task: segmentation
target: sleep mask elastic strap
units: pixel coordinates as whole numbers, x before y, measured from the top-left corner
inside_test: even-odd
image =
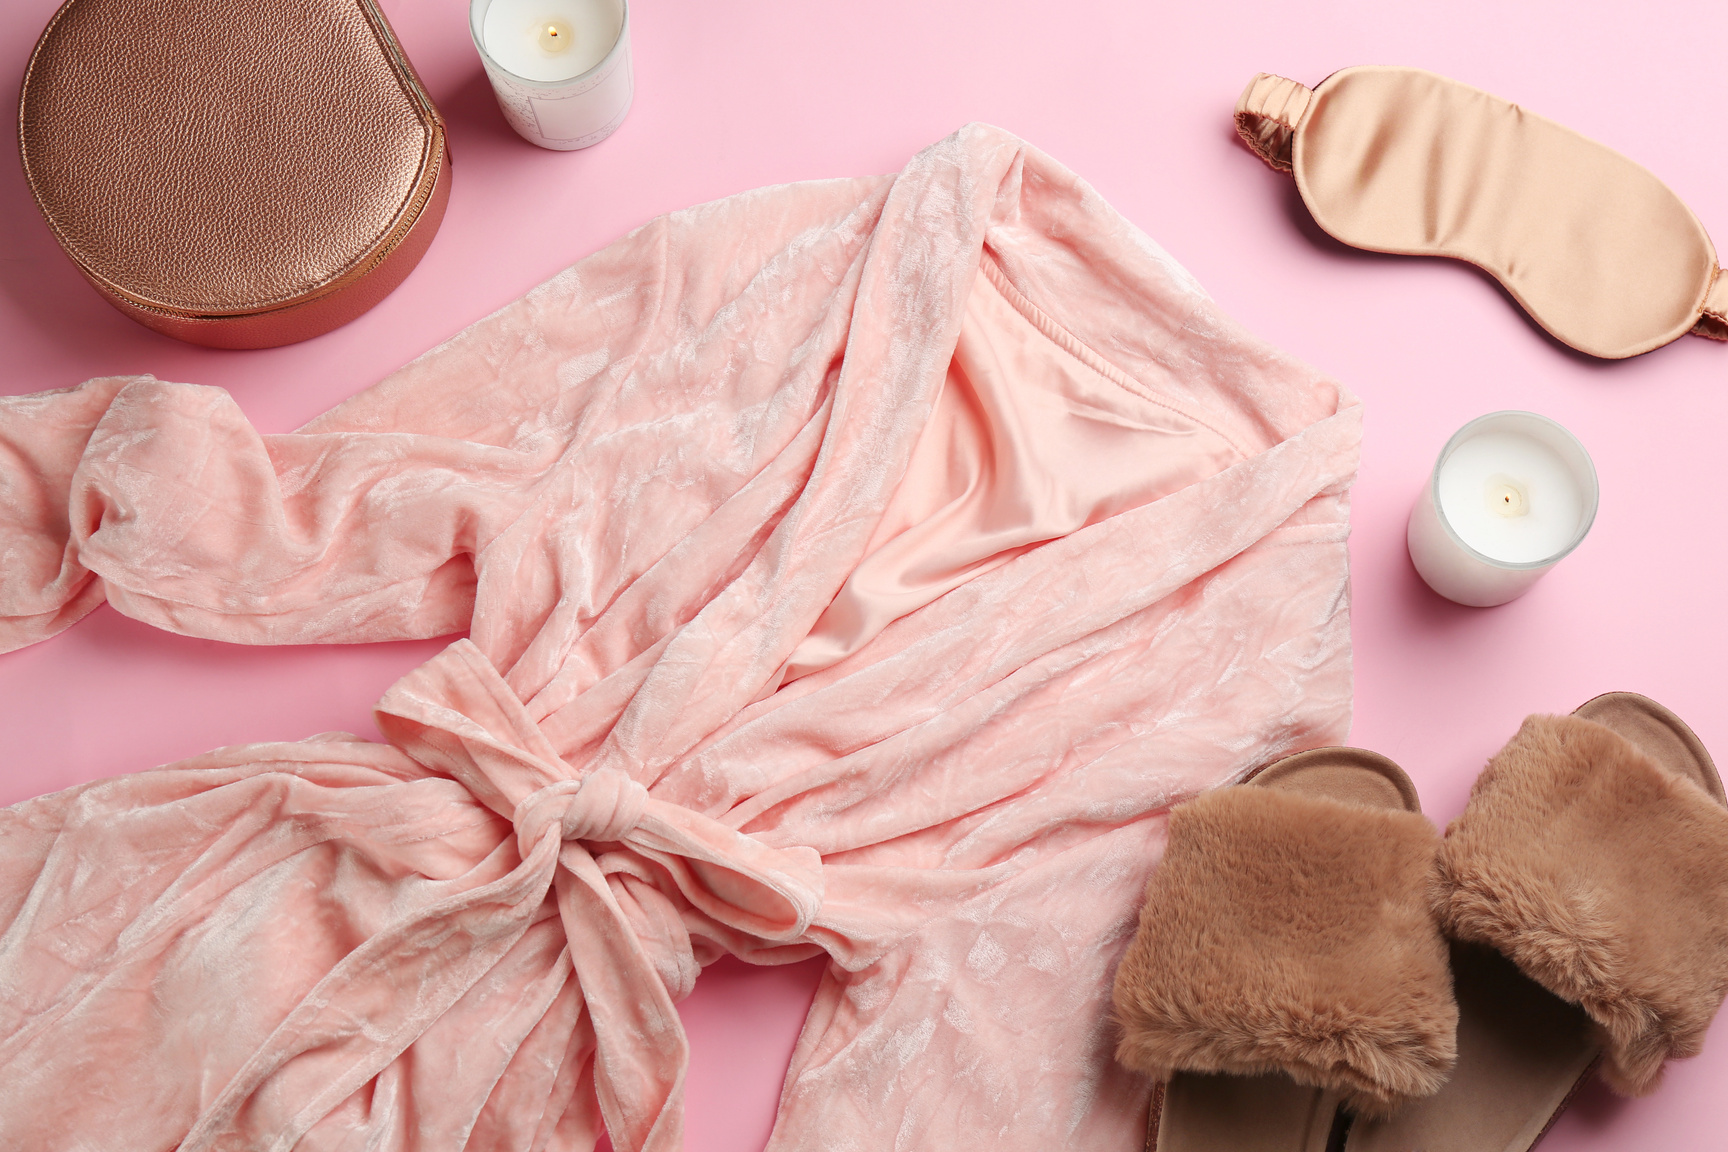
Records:
[[[1694,334],[1717,340],[1728,341],[1728,273],[1718,267],[1715,280],[1705,302],[1700,320],[1692,330]]]
[[[1256,75],[1242,94],[1236,106],[1235,121],[1239,135],[1268,165],[1282,172],[1291,172],[1294,131],[1311,105],[1315,91],[1292,80],[1264,73]]]

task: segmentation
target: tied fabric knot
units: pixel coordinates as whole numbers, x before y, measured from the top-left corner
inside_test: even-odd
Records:
[[[513,826],[521,863],[498,883],[518,893],[508,901],[478,902],[438,925],[440,939],[461,921],[462,939],[483,942],[499,959],[536,917],[549,891],[565,930],[570,967],[593,1038],[592,1091],[618,1152],[674,1152],[682,1146],[682,1102],[688,1049],[674,1002],[690,992],[699,969],[691,934],[699,932],[710,946],[801,944],[823,901],[822,857],[810,846],[774,847],[704,814],[658,799],[622,769],[600,765],[577,777],[482,650],[464,638],[392,686],[376,708],[377,723],[388,739],[417,762],[451,776]],[[418,937],[406,935],[402,956],[418,956]],[[351,1018],[357,1006],[329,1005]]]
[[[512,815],[521,856],[526,860],[548,830],[556,825],[563,841],[613,842],[621,840],[639,825],[650,799],[646,788],[619,770],[602,767],[577,780],[559,780],[530,793],[516,805]]]

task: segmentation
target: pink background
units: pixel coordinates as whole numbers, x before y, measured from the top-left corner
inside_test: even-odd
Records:
[[[1319,234],[1292,187],[1234,142],[1229,113],[1242,85],[1260,69],[1314,83],[1347,64],[1402,63],[1436,70],[1514,100],[1617,148],[1653,170],[1728,242],[1728,150],[1721,145],[1728,10],[1719,0],[1631,5],[1569,0],[1413,5],[1330,0],[1155,5],[1139,0],[870,0],[639,0],[632,14],[638,101],[618,135],[585,153],[547,153],[518,140],[503,123],[468,38],[465,0],[382,0],[451,130],[455,179],[447,219],[420,268],[376,310],[336,333],[290,348],[240,354],[196,349],[151,333],[114,313],[74,272],[35,213],[17,164],[13,120],[0,164],[0,392],[23,393],[133,372],[228,388],[262,431],[287,431],[653,215],[758,185],[898,169],[915,150],[975,118],[1007,127],[1075,170],[1196,274],[1226,309],[1262,336],[1332,373],[1366,400],[1368,429],[1352,537],[1358,689],[1354,739],[1405,764],[1438,822],[1458,814],[1477,770],[1529,711],[1565,711],[1602,690],[1636,689],[1674,706],[1720,754],[1728,749],[1723,497],[1728,491],[1728,347],[1689,337],[1631,362],[1596,362],[1556,344],[1523,318],[1491,279],[1461,264],[1360,254]],[[355,648],[249,649],[158,633],[105,608],[53,641],[0,658],[0,803],[238,743],[346,729],[371,735],[370,704],[395,678],[442,647],[442,641]],[[1408,566],[1404,518],[1446,436],[1475,414],[1507,407],[1535,409],[1568,424],[1593,452],[1603,485],[1600,515],[1590,539],[1523,599],[1495,610],[1460,609],[1430,594]],[[759,1149],[767,1137],[781,1076],[819,970],[815,962],[772,971],[723,962],[683,1005],[692,1045],[688,1147],[705,1151]],[[1727,1149],[1728,1015],[1698,1059],[1675,1066],[1659,1095],[1626,1103],[1592,1085],[1551,1132],[1544,1151]],[[0,7],[0,78],[15,93],[31,46],[57,0],[10,0]]]

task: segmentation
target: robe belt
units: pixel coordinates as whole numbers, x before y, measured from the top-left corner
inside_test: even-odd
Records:
[[[620,841],[637,827],[649,802],[648,790],[625,774],[614,769],[599,769],[580,779],[558,781],[536,790],[517,804],[512,815],[521,856],[526,860],[550,826],[557,823],[562,841]]]
[[[607,1127],[619,1152],[672,1150],[681,1146],[682,1096],[687,1045],[673,1002],[688,993],[698,970],[688,928],[723,938],[735,934],[770,943],[792,943],[805,933],[822,902],[821,856],[809,847],[775,848],[690,809],[654,798],[643,784],[616,767],[598,767],[581,774],[564,761],[478,646],[462,639],[391,687],[377,707],[377,722],[388,738],[417,762],[460,780],[479,800],[512,823],[523,869],[540,872],[555,895],[573,967],[595,1034],[595,1088]]]

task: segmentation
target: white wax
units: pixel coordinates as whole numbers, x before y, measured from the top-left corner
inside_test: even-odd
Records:
[[[1573,543],[1585,512],[1586,494],[1579,478],[1556,451],[1535,438],[1514,431],[1486,431],[1458,445],[1442,465],[1436,480],[1436,493],[1442,513],[1461,539],[1478,553],[1504,564],[1532,563],[1552,558]]]
[[[598,64],[618,40],[622,27],[623,9],[619,0],[493,0],[485,13],[481,36],[488,54],[501,66],[518,76],[535,81],[570,80]]]

